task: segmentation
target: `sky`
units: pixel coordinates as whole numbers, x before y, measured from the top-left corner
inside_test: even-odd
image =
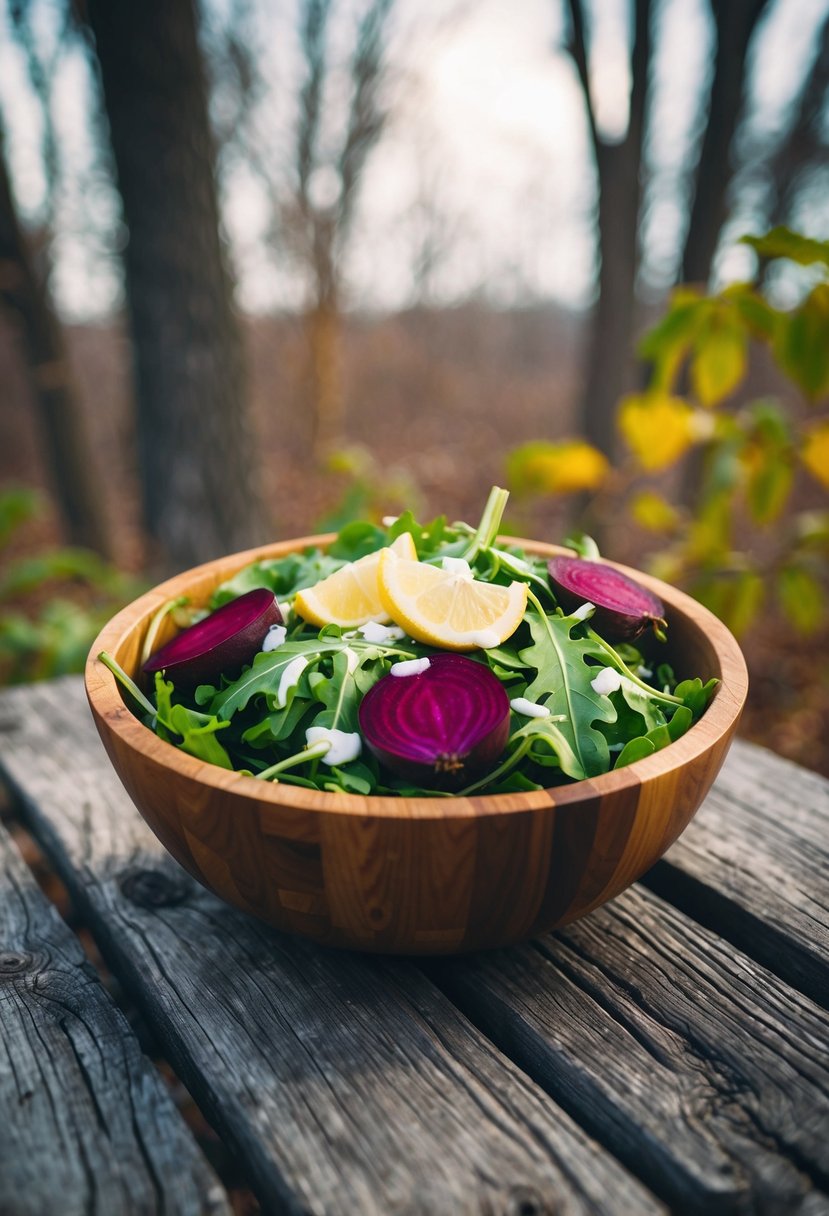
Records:
[[[481,293],[502,306],[542,299],[580,308],[591,300],[595,281],[593,214],[595,187],[583,103],[572,62],[561,49],[562,0],[460,0],[456,17],[450,0],[398,0],[396,32],[392,44],[396,99],[390,126],[367,167],[348,264],[349,301],[361,307],[403,307],[413,299],[412,262],[427,244],[439,254],[421,288],[425,298],[444,303]],[[117,199],[97,172],[89,122],[92,95],[83,56],[78,52],[64,56],[56,81],[54,112],[64,166],[53,287],[63,313],[76,318],[103,314],[120,300],[117,264],[88,232],[102,230],[118,245]],[[647,156],[658,169],[645,226],[650,281],[656,291],[671,278],[684,218],[676,196],[701,84],[709,69],[712,46],[706,0],[661,0],[661,45],[652,86],[656,119]],[[776,129],[814,47],[814,33],[829,0],[774,0],[757,43],[751,122],[756,133]],[[270,213],[261,187],[247,171],[235,170],[224,179],[225,218],[236,265],[241,305],[255,312],[301,302],[301,279],[282,261],[263,256],[261,240]],[[38,153],[39,122],[22,58],[9,38],[6,0],[0,0],[0,98],[16,190],[25,215],[41,220],[45,180]],[[625,132],[629,83],[625,0],[593,0],[592,76],[599,127],[611,139]],[[291,23],[290,4],[261,1],[258,20],[263,44],[285,48],[278,23]],[[40,49],[48,53],[58,22],[60,0],[34,0]],[[750,253],[725,251],[719,266],[725,277],[747,273]],[[286,50],[272,58],[273,80],[290,81],[295,68]],[[290,99],[273,98],[274,124],[290,113]],[[212,16],[220,26],[229,0],[211,0]],[[829,219],[809,217],[815,235],[828,235]]]

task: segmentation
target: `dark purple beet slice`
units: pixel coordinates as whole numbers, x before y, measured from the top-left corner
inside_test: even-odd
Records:
[[[395,774],[423,786],[457,790],[488,769],[506,747],[509,731],[510,708],[508,695],[496,676],[483,664],[457,654],[432,655],[428,669],[416,675],[386,675],[367,692],[360,705],[359,722],[364,741],[380,762]]]
[[[591,624],[598,634],[609,641],[628,641],[637,637],[650,625],[658,631],[665,629],[664,606],[660,599],[629,577],[605,564],[584,559],[559,556],[549,560],[548,569],[552,588],[562,608],[567,612],[572,612],[585,602],[593,603],[596,610],[591,619]]]
[[[227,603],[197,623],[185,629],[151,656],[142,667],[148,675],[164,669],[176,685],[190,687],[205,683],[217,683],[221,674],[234,678],[259,650],[270,626],[282,623],[282,616],[275,596],[271,591],[262,588],[251,591]]]

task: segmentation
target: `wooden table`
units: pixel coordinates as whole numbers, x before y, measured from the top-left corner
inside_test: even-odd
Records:
[[[428,1214],[647,1213],[829,1213],[829,905],[827,853],[829,782],[755,747],[736,744],[715,787],[685,835],[646,879],[580,923],[521,947],[466,958],[418,963],[334,953],[275,933],[201,890],[163,851],[125,796],[94,733],[79,677],[5,691],[0,697],[0,759],[12,796],[12,807],[45,852],[129,1001],[268,1213]],[[5,833],[0,838],[0,1208],[4,1216],[226,1213],[229,1197],[123,1013]]]

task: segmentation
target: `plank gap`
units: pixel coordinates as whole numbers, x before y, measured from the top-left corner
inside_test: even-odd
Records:
[[[80,944],[88,961],[102,985],[123,1014],[136,1037],[142,1052],[159,1076],[172,1101],[208,1162],[226,1190],[234,1216],[259,1216],[261,1207],[251,1188],[240,1160],[214,1130],[190,1091],[163,1052],[159,1040],[136,1004],[107,964],[81,910],[22,817],[25,813],[23,802],[4,781],[0,786],[0,821],[10,836],[41,892],[57,910]],[[78,1054],[71,1037],[66,1035],[94,1105],[100,1128],[104,1127],[103,1117],[84,1062]]]
[[[818,966],[811,955],[799,948],[798,943],[767,921],[763,921],[716,889],[702,882],[668,861],[662,860],[638,880],[646,888],[707,929],[715,933],[825,1009],[829,1009],[829,992],[825,969]]]

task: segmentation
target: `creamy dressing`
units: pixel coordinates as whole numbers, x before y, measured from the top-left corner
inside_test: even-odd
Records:
[[[545,705],[535,703],[523,697],[520,697],[510,700],[510,706],[518,714],[534,718],[542,718],[549,717],[551,710]]]
[[[311,727],[306,730],[306,742],[309,747],[324,742],[330,745],[328,750],[322,757],[323,763],[329,766],[333,766],[347,763],[355,759],[360,755],[362,746],[360,735],[356,732],[345,732],[335,728],[317,727]]]
[[[598,674],[591,682],[591,686],[596,693],[602,695],[607,695],[621,688],[622,682],[620,674],[614,668],[606,667],[601,670]]]
[[[360,627],[356,632],[362,636],[367,642],[381,644],[404,639],[406,635],[404,630],[397,626],[387,626],[375,621],[370,621]]]
[[[444,571],[455,576],[456,580],[462,582],[471,582],[475,579],[469,563],[465,559],[447,556],[442,557],[441,566]]]
[[[502,640],[498,633],[492,630],[485,629],[470,633],[466,636],[469,643],[474,646],[484,649],[489,649],[498,646]]]
[[[303,656],[299,656],[287,665],[282,674],[276,698],[276,708],[280,709],[285,708],[289,692],[296,688],[302,674],[308,665],[308,660]]]
[[[270,627],[262,642],[261,651],[267,653],[273,651],[283,644],[286,638],[287,630],[286,625],[276,624]]]
[[[422,658],[418,659],[406,660],[393,664],[390,668],[390,674],[397,677],[406,677],[420,674],[426,671],[430,666],[430,662],[429,658]]]

